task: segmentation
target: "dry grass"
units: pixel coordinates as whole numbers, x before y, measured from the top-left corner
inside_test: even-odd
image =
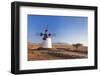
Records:
[[[89,57],[87,55],[88,51],[86,46],[82,46],[77,49],[71,45],[63,44],[53,44],[53,48],[49,49],[47,49],[41,48],[41,45],[39,44],[34,44],[30,43],[32,44],[28,44],[28,61],[39,60],[48,60],[63,59],[74,59],[85,58]]]

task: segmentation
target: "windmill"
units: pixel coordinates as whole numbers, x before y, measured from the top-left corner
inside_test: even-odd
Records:
[[[48,32],[48,24],[45,28],[43,33],[40,33],[40,35],[42,38],[42,48],[52,48],[52,41],[51,36],[55,36],[54,35]]]

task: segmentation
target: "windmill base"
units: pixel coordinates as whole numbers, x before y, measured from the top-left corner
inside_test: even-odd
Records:
[[[52,48],[52,45],[51,38],[46,38],[46,40],[43,40],[42,44],[42,48]]]

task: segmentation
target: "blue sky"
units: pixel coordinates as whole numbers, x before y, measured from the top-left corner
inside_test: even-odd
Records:
[[[47,24],[48,25],[48,29],[50,33],[55,34],[57,35],[53,37],[52,40],[53,43],[59,43],[57,42],[66,43],[72,44],[77,43],[81,43],[85,45],[88,45],[88,18],[86,17],[70,16],[57,16],[41,15],[28,15],[28,42],[36,43],[40,43],[42,40],[42,38],[41,37],[36,35],[38,33],[44,32],[44,28]]]

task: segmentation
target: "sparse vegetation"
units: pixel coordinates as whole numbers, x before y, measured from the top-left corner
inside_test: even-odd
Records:
[[[32,44],[28,44],[28,59],[29,61],[36,60],[48,60],[63,59],[76,59],[83,58],[87,58],[87,51],[88,51],[86,46],[83,46],[83,45],[79,43],[71,45],[67,44],[53,44],[53,48],[43,48],[42,49],[41,44],[34,44],[30,43]]]
[[[72,44],[75,48],[76,46],[76,50],[78,50],[78,47],[83,46],[82,44],[78,43],[76,44]]]

